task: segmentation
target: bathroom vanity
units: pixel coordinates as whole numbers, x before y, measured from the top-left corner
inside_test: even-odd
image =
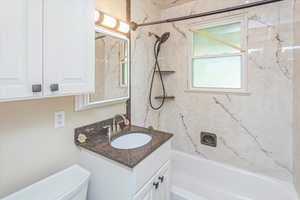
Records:
[[[88,194],[89,200],[107,199],[112,200],[169,200],[169,183],[171,140],[172,134],[136,126],[130,126],[119,132],[112,140],[113,141],[123,137],[125,140],[120,142],[121,146],[118,148],[113,147],[110,143],[107,136],[103,133],[103,129],[95,124],[93,125],[80,128],[75,130],[75,143],[81,148],[80,161],[80,165],[90,171],[92,175]],[[136,148],[132,148],[129,139],[138,134],[145,135],[152,137],[148,143]],[[87,139],[84,143],[80,143],[77,139],[80,134],[85,135]],[[135,145],[140,142],[143,142],[142,138],[132,141]],[[130,148],[126,150],[126,145]],[[132,137],[126,137],[131,135]]]

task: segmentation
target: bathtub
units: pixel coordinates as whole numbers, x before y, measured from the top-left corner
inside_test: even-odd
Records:
[[[212,161],[201,158],[177,151],[172,151],[172,158],[172,191],[171,200],[299,200],[292,184],[268,177],[250,172],[230,166]]]

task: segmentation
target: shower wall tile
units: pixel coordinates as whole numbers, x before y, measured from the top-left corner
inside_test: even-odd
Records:
[[[172,7],[178,5],[183,4],[187,2],[193,1],[195,0],[174,0],[176,1],[172,0],[152,0],[153,4],[160,8],[165,8]]]
[[[149,106],[148,98],[150,82],[154,64],[153,43],[154,45],[155,39],[149,35],[149,31],[160,35],[160,26],[153,26],[151,27],[146,27],[140,28],[136,31],[132,32],[131,45],[132,53],[132,100],[132,120],[133,124],[146,127],[151,126],[157,126],[158,122],[158,118],[159,112],[152,112]],[[139,23],[147,22],[160,19],[160,11],[158,7],[150,0],[141,1],[139,0],[132,0],[131,4],[132,8],[132,20]]]
[[[288,181],[292,181],[293,171],[292,164],[292,144],[293,60],[293,41],[292,24],[293,14],[292,9],[293,5],[292,0],[287,0],[280,3],[209,17],[190,20],[139,29],[134,35],[144,39],[134,40],[133,54],[134,70],[133,74],[134,108],[133,113],[135,121],[139,125],[151,125],[159,129],[175,133],[173,148],[194,155],[232,165],[251,171]],[[244,14],[248,20],[248,80],[249,94],[201,93],[186,92],[187,71],[189,62],[187,58],[188,48],[187,42],[188,27],[192,24],[235,14]],[[170,75],[166,80],[166,87],[169,94],[174,94],[176,99],[167,103],[160,112],[154,112],[148,107],[147,98],[149,86],[149,78],[154,60],[152,54],[153,40],[147,37],[148,28],[157,32],[171,31],[170,39],[163,45],[161,60],[164,66],[176,70],[176,74]],[[236,0],[221,1],[198,0],[160,11],[153,9],[149,15],[151,9],[147,9],[149,17],[158,16],[162,19],[181,16],[231,6],[241,2]],[[217,148],[200,145],[200,131],[214,132],[218,137],[218,144]],[[136,0],[134,4],[142,4]]]
[[[300,102],[300,68],[299,69],[300,62],[300,2],[299,0],[295,0],[294,13],[294,18],[295,22],[294,27],[294,38],[295,48],[296,46],[294,53],[294,64],[295,68],[294,73],[294,138],[294,167],[295,173],[294,177],[295,185],[299,195],[300,193]]]

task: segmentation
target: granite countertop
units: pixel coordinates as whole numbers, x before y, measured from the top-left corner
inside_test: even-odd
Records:
[[[106,135],[106,130],[96,124],[95,124],[75,129],[75,137],[74,139],[76,144],[81,147],[101,155],[105,157],[120,163],[128,167],[133,168],[149,155],[170,139],[174,135],[169,133],[168,133],[151,129],[135,126],[130,126],[126,127],[121,131],[117,133],[113,136],[112,140],[123,135],[139,132],[140,133],[144,133],[149,135],[153,138],[149,143],[143,146],[138,148],[125,150],[117,149],[113,147],[109,144],[108,138]],[[79,134],[83,134],[88,138],[84,143],[80,143],[77,138]]]

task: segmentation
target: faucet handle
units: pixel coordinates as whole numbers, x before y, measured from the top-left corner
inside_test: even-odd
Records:
[[[131,123],[130,122],[126,117],[124,120],[124,125],[127,126]]]
[[[111,125],[107,125],[102,127],[104,128],[102,129],[107,129],[108,130],[107,135],[109,135],[110,134],[112,130],[112,126]]]
[[[112,133],[112,126],[111,125],[107,125],[102,127],[105,129],[108,129],[107,134],[106,132],[106,136],[108,137],[108,142],[111,143]]]
[[[128,120],[125,114],[121,115],[120,116],[122,117],[122,121],[126,127],[127,126],[130,124],[129,118]]]
[[[122,116],[122,120],[118,122],[117,123],[117,130],[121,129],[121,124],[123,123],[125,127],[129,125],[130,123],[130,121],[124,116]]]

